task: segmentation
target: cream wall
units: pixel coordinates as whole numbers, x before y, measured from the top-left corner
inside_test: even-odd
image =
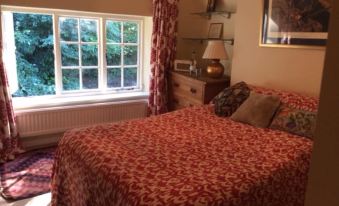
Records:
[[[177,47],[177,51],[176,55],[177,59],[190,59],[192,50],[197,52],[197,58],[201,58],[203,51],[203,46],[200,42],[190,41],[183,40],[184,37],[204,37],[206,33],[207,20],[199,16],[191,15],[192,12],[196,12],[205,10],[205,0],[183,0],[179,2],[179,7],[178,26]]]
[[[152,0],[1,0],[0,4],[3,5],[19,6],[30,7],[34,7],[49,8],[58,9],[77,10],[81,11],[102,12],[106,13],[127,14],[147,16],[152,16]]]
[[[203,38],[207,38],[209,26],[210,23],[224,23],[223,38],[234,38],[234,24],[236,17],[234,13],[230,19],[220,16],[213,16],[210,20],[201,16],[193,15],[190,13],[201,12],[206,11],[207,4],[207,0],[181,0],[179,3],[178,31],[177,59],[190,59],[192,51],[195,51],[197,55],[198,64],[201,68],[205,68],[208,61],[206,60],[202,60],[202,56],[208,42],[193,41],[183,40],[184,37]],[[215,10],[229,10],[236,11],[236,0],[219,0]],[[222,62],[225,66],[225,73],[228,74],[230,73],[232,56],[233,50],[233,45],[225,44],[227,50],[231,60],[223,61]]]
[[[262,0],[251,1],[245,0],[237,0],[237,14],[235,30],[235,42],[232,71],[231,74],[231,82],[235,83],[239,81],[245,81],[251,84],[285,90],[289,91],[293,91],[314,96],[319,95],[323,66],[325,50],[299,49],[269,48],[265,48],[259,47],[260,28],[262,11]]]

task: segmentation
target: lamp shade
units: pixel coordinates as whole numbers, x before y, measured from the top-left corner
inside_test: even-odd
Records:
[[[228,55],[225,48],[224,43],[224,41],[220,40],[210,40],[208,43],[207,47],[203,55],[203,59],[222,59],[226,60],[228,59]]]

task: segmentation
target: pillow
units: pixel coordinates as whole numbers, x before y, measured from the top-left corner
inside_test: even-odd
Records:
[[[315,112],[310,112],[291,108],[285,105],[282,105],[275,116],[270,127],[271,129],[275,129],[285,131],[294,134],[311,138],[313,138],[316,124],[316,120],[317,116]]]
[[[253,126],[264,128],[268,127],[274,115],[280,104],[280,100],[278,96],[270,96],[266,95],[258,94],[254,92],[251,92],[249,97],[248,98],[238,109],[231,117],[232,120],[252,125]]]
[[[301,110],[313,112],[317,112],[318,106],[318,99],[316,98],[307,96],[292,92],[288,92],[274,89],[270,89],[249,85],[252,91],[253,91],[257,93],[268,95],[275,95],[279,96],[282,103],[292,108],[295,108]]]
[[[212,101],[213,104],[214,102],[214,108],[215,112],[218,116],[225,117],[231,116],[237,109],[248,97],[250,93],[250,89],[245,82],[240,82],[238,83],[225,89],[216,96]]]

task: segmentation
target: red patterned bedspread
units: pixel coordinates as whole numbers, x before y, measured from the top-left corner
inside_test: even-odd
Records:
[[[59,144],[56,156],[52,185],[52,206],[72,205],[76,206],[135,205],[197,205],[258,206],[303,206],[304,196],[312,146],[312,141],[305,138],[274,130],[257,128],[215,116],[207,106],[185,109],[160,116],[139,120],[128,121],[116,124],[106,124],[72,130],[65,133]]]

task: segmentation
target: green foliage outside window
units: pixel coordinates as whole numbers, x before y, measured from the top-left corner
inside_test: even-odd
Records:
[[[14,13],[13,15],[15,36],[16,54],[17,69],[19,88],[13,95],[14,97],[23,96],[51,95],[55,94],[54,56],[53,49],[54,49],[53,34],[53,27],[52,16],[48,15],[23,14],[19,13]]]
[[[20,13],[13,13],[16,53],[17,68],[19,88],[13,95],[15,97],[51,95],[55,94],[55,76],[53,30],[53,20],[51,15],[28,14]],[[91,19],[66,18],[62,17],[59,20],[61,59],[62,67],[72,66],[76,68],[62,68],[62,86],[63,90],[98,89],[98,38],[98,21]],[[138,64],[138,47],[133,45],[120,46],[119,43],[138,43],[138,27],[137,23],[108,21],[106,23],[106,54],[107,66],[115,66],[120,68],[107,68],[107,87],[136,86],[137,80],[137,67],[121,69],[121,64],[134,66]],[[124,85],[121,84],[121,72],[124,72]],[[80,73],[80,66],[86,66],[91,68],[82,69]],[[80,38],[83,43],[80,47],[77,43]],[[82,65],[80,65],[79,52],[81,52],[81,59]],[[79,83],[82,78],[82,84]]]

